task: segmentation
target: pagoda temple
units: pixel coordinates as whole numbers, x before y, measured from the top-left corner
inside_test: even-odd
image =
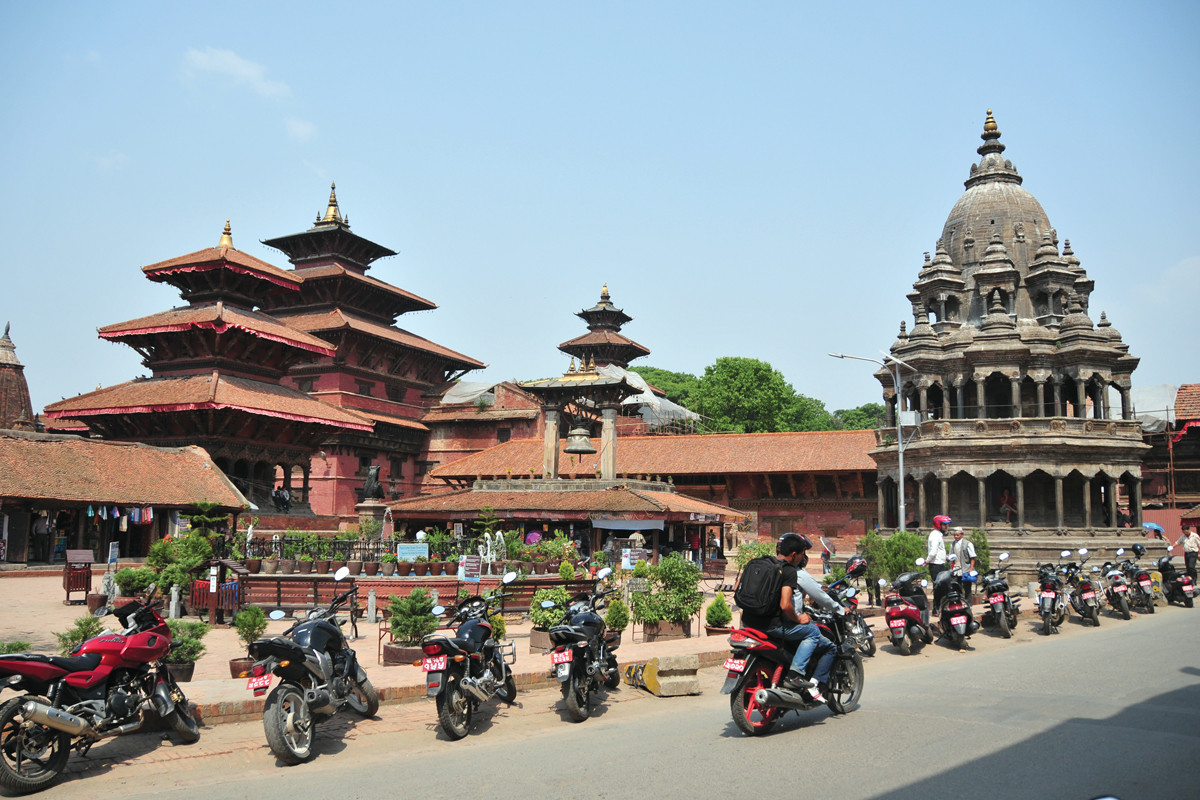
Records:
[[[587,323],[589,332],[559,345],[558,349],[578,359],[581,364],[591,364],[597,366],[615,365],[626,369],[631,361],[649,354],[649,349],[621,334],[621,327],[634,319],[612,304],[606,283],[602,288],[599,302],[590,308],[575,313]]]
[[[314,360],[292,364],[284,382],[325,402],[370,419],[374,429],[340,429],[327,438],[311,462],[312,508],[319,514],[348,514],[362,498],[364,481],[371,466],[380,466],[380,482],[391,499],[417,494],[428,466],[429,429],[420,418],[437,403],[449,384],[485,364],[395,326],[396,318],[405,313],[436,309],[435,303],[368,275],[372,263],[396,252],[351,232],[348,216],[343,217],[333,185],[325,211],[307,231],[263,241],[286,254],[294,268],[286,273],[300,285],[297,292],[274,292],[261,297],[262,309],[295,330],[318,338],[327,349]]]
[[[332,357],[337,350],[326,341],[252,309],[268,297],[299,294],[304,279],[234,248],[228,220],[217,246],[143,267],[146,278],[174,286],[188,305],[99,329],[100,338],[133,346],[153,375],[49,404],[44,411],[50,418],[72,418],[85,422],[92,434],[108,439],[143,442],[159,446],[201,445],[242,492],[262,509],[268,507],[277,472],[281,474],[297,511],[307,508],[309,458],[329,436],[342,431],[371,433],[371,420],[320,400],[281,382],[292,367],[317,357]]]
[[[0,429],[16,429],[34,431],[34,418],[28,386],[24,373],[24,367],[17,357],[14,344],[9,335],[10,326],[6,323],[3,335],[0,339]]]
[[[1130,399],[1131,374],[1139,363],[1103,312],[1096,324],[1088,314],[1093,284],[1067,240],[1061,243],[1042,206],[1022,185],[1024,181],[1004,152],[1000,130],[989,109],[974,164],[962,194],[948,215],[932,258],[927,254],[910,294],[913,329],[902,322],[886,366],[875,373],[883,387],[888,416],[872,455],[879,467],[878,513],[885,526],[931,527],[933,515],[949,514],[957,525],[1028,533],[1041,530],[1062,534],[1118,527],[1118,499],[1127,500],[1135,525],[1140,524],[1141,459],[1146,448]],[[909,520],[897,520],[899,467],[902,463],[908,491],[905,505],[917,514]],[[897,422],[903,423],[903,459],[896,435]]]

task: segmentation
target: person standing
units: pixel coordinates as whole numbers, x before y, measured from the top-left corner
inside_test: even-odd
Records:
[[[969,605],[974,582],[966,579],[968,574],[976,571],[976,553],[973,543],[965,537],[963,527],[954,527],[953,532],[953,542],[952,551],[955,557],[955,565],[961,569],[963,578],[961,582],[964,597]]]
[[[1176,546],[1182,546],[1184,553],[1185,571],[1192,579],[1194,585],[1197,580],[1197,561],[1200,554],[1200,536],[1195,525],[1191,525],[1176,542]]]
[[[932,528],[927,539],[926,565],[929,570],[931,583],[935,583],[937,577],[945,567],[947,556],[944,534],[952,520],[948,515],[937,515],[934,519]]]

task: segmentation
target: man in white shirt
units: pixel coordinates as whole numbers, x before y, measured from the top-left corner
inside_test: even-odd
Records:
[[[956,566],[960,567],[964,576],[976,569],[976,553],[973,543],[965,537],[963,528],[957,527],[952,529],[954,542],[952,548],[955,558]],[[969,604],[971,597],[974,582],[963,580],[962,584],[964,596]]]

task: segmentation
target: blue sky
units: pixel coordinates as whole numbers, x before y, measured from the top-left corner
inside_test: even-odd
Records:
[[[906,295],[966,180],[988,107],[993,109],[1013,163],[1096,284],[1091,317],[1104,310],[1141,360],[1134,385],[1199,381],[1195,314],[1200,262],[1197,159],[1198,7],[1192,3],[533,3],[41,3],[5,3],[0,86],[0,205],[8,240],[0,253],[0,322],[9,320],[36,406],[146,373],[132,349],[98,340],[96,328],[181,304],[176,291],[143,279],[140,266],[215,245],[227,217],[238,248],[283,267],[287,259],[259,241],[307,229],[324,206],[332,180],[354,231],[399,252],[370,273],[438,303],[438,310],[401,317],[400,326],[490,364],[468,380],[534,379],[562,373],[568,362],[555,346],[584,331],[574,312],[592,305],[607,282],[615,303],[635,318],[624,331],[653,352],[638,363],[699,374],[719,356],[750,356],[769,361],[801,392],[838,409],[880,400],[869,364],[829,359],[829,350],[879,357],[911,314]]]

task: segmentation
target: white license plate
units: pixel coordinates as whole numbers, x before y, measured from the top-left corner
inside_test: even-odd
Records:
[[[1152,586],[1152,582],[1149,580],[1142,581],[1138,581],[1140,586],[1145,588],[1149,588]]]
[[[1095,599],[1095,592],[1091,591],[1082,593],[1082,599]]]
[[[1118,584],[1113,587],[1114,591],[1119,593],[1127,591],[1127,586],[1120,584]]]
[[[742,658],[733,658],[731,657],[727,658],[723,666],[727,671],[740,672],[744,672],[746,664],[746,659]]]
[[[1044,591],[1040,593],[1040,597],[1044,599],[1054,599],[1056,595],[1054,592]]]
[[[424,657],[422,661],[422,669],[426,672],[437,672],[444,671],[447,666],[447,655],[440,655],[442,656]]]
[[[990,605],[991,604],[1002,603],[1005,597],[1001,594],[995,594],[990,597],[988,601]]]
[[[556,668],[556,677],[559,679],[564,679],[570,676],[570,663],[559,663]]]
[[[1190,594],[1193,592],[1193,588],[1195,588],[1191,585],[1184,585],[1182,588],[1185,593]]]
[[[260,676],[252,676],[247,680],[246,690],[259,690],[268,688],[271,684],[273,677],[272,673],[268,673]]]
[[[573,655],[571,650],[567,649],[562,651],[555,651],[551,653],[551,661],[553,665],[568,664],[573,660]]]
[[[956,615],[951,617],[951,625],[965,625],[967,621],[967,617],[964,615]]]
[[[889,621],[889,627],[893,629],[903,629],[905,626],[905,621],[901,619],[894,619]]]

